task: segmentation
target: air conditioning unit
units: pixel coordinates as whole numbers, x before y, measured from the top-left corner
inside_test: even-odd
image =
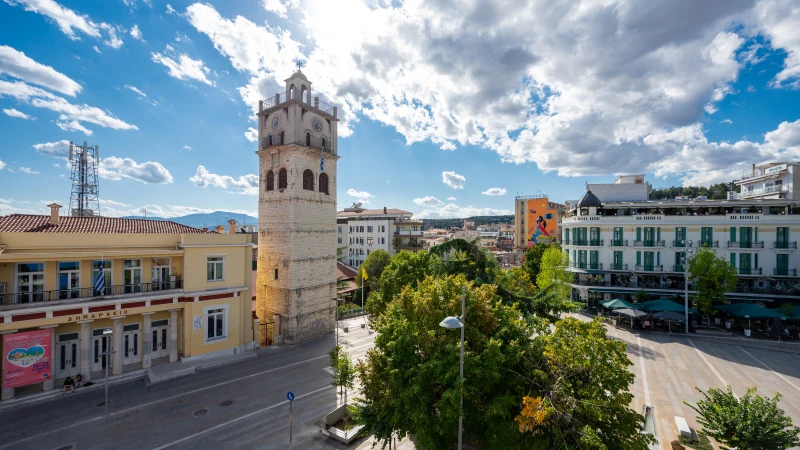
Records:
[[[730,200],[735,200],[737,196],[737,193],[734,191],[728,191],[727,194],[727,199]]]

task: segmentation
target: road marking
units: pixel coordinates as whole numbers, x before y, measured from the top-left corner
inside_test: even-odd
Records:
[[[197,389],[135,406],[115,412],[110,413],[109,417],[120,415],[167,401],[204,391],[265,374],[295,366],[303,364],[320,359],[330,357],[326,354],[324,355],[308,359],[298,362],[260,372]],[[38,438],[91,423],[103,419],[103,415],[85,421],[72,423],[71,425],[41,433],[13,442],[0,445],[0,449],[11,447]]]
[[[639,350],[639,360],[642,377],[644,391],[644,395],[645,405],[652,406],[651,403],[649,388],[647,378],[645,364],[643,355],[644,351],[641,343],[641,339],[637,335],[637,343]]]
[[[724,386],[728,386],[728,384],[722,377],[717,370],[713,367],[705,356],[698,348],[691,339],[686,339],[690,344],[696,351],[701,358],[707,365],[711,370],[717,378]],[[734,392],[733,394],[736,399],[739,399],[738,395]]]
[[[775,371],[769,366],[765,363],[746,350],[741,347],[737,347],[741,350],[747,354],[752,358],[759,363],[765,368],[773,373],[782,379],[791,386],[800,392],[800,388],[791,381],[785,377],[781,374]]]
[[[289,403],[288,400],[284,400],[278,403],[247,414],[204,430],[199,432],[153,449],[154,450],[162,450],[166,448],[189,440],[227,425],[253,416]],[[295,397],[295,401],[303,398],[326,390],[330,390],[333,386],[326,386],[324,387]]]

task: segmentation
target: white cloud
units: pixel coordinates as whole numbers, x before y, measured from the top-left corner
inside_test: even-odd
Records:
[[[447,200],[450,201],[455,201],[458,200],[454,197],[448,197]]]
[[[135,25],[131,28],[129,32],[131,36],[135,39],[145,42],[142,36],[142,34],[137,24],[133,24]]]
[[[492,196],[502,196],[507,194],[507,190],[504,188],[490,188],[485,191],[480,193],[483,195]]]
[[[363,191],[358,191],[354,189],[350,188],[347,192],[347,196],[354,197],[357,201],[366,205],[370,204],[370,200],[375,196],[369,192]]]
[[[67,159],[69,152],[69,140],[61,140],[61,141],[38,144],[32,146],[37,152],[45,156],[60,159]]]
[[[100,37],[100,32],[97,24],[93,23],[87,15],[81,15],[67,8],[52,0],[5,0],[9,5],[16,6],[22,6],[25,10],[41,14],[56,22],[61,31],[74,40],[80,39],[75,30],[96,38]]]
[[[146,184],[167,184],[173,182],[173,177],[166,168],[159,163],[148,161],[140,164],[129,158],[120,158],[112,156],[112,157],[103,158],[100,162],[98,171],[101,178],[113,180],[119,180],[123,178],[127,178],[142,182]]]
[[[176,10],[169,4],[167,4],[166,7],[166,13],[169,14],[177,14]]]
[[[191,151],[192,149],[189,145],[185,145],[184,144],[183,149]]]
[[[258,132],[255,128],[249,127],[247,131],[243,134],[248,141],[253,142],[257,142],[258,138]]]
[[[213,87],[215,83],[209,80],[206,75],[211,71],[205,67],[202,60],[195,60],[184,54],[178,54],[173,56],[173,49],[168,44],[164,53],[151,53],[152,60],[167,67],[169,71],[169,75],[180,80],[184,80],[188,79],[202,82]]]
[[[94,51],[98,53],[99,54],[101,54],[102,53],[96,45],[92,47]]]
[[[0,73],[5,73],[11,76],[70,96],[74,96],[80,92],[82,88],[79,84],[70,78],[48,66],[39,63],[13,48],[8,46],[0,46]]]
[[[437,207],[433,207],[425,209],[419,213],[415,213],[415,217],[420,218],[465,218],[473,216],[483,216],[506,215],[512,214],[512,211],[508,210],[492,208],[480,208],[471,206],[463,207],[457,205],[453,203]]]
[[[55,124],[60,128],[65,131],[80,131],[84,133],[90,137],[93,133],[92,131],[86,128],[77,120],[73,119],[66,115],[61,114]]]
[[[240,193],[250,195],[258,195],[259,180],[258,175],[252,174],[243,175],[236,179],[230,176],[214,174],[209,172],[203,165],[197,167],[196,174],[189,179],[198,187],[208,187],[208,186],[220,188],[230,189],[234,188],[241,189]]]
[[[413,199],[412,201],[416,204],[422,206],[434,207],[439,206],[445,204],[442,201],[432,196],[425,196],[427,197]]]
[[[725,119],[720,122],[721,123],[727,124],[731,124],[733,123],[731,119]]]
[[[466,180],[464,176],[458,174],[453,171],[443,171],[442,174],[442,180],[445,184],[454,189],[463,189]]]
[[[146,98],[147,96],[145,93],[136,87],[131,85],[125,85],[124,87],[130,90],[138,95],[138,96]]]
[[[264,8],[268,11],[272,12],[281,17],[286,19],[287,15],[288,8],[296,9],[298,6],[297,0],[262,0],[262,4]]]
[[[99,27],[106,31],[108,35],[108,39],[104,43],[108,46],[117,49],[123,45],[123,41],[116,35],[117,28],[113,26],[106,23],[101,23]]]
[[[73,105],[63,98],[22,82],[9,82],[0,80],[0,97],[9,96],[21,101],[28,103],[35,107],[46,109],[59,113],[59,126],[63,129],[76,129],[73,123],[87,122],[108,128],[120,130],[138,130],[138,128],[112,116],[104,110],[87,105]]]
[[[38,171],[35,171],[27,167],[21,166],[19,170],[22,172],[29,174],[36,175],[40,174],[39,173]]]
[[[771,83],[772,87],[800,88],[800,35],[797,24],[800,23],[800,10],[794,0],[762,0],[756,3],[753,15],[746,20],[755,28],[754,33],[761,32],[769,39],[772,48],[781,49],[786,52],[786,57],[783,62],[783,69],[777,73]]]
[[[135,0],[122,0],[125,5],[129,7],[132,11],[138,7],[137,1]],[[143,0],[143,3],[150,8],[152,8],[152,0]]]
[[[3,109],[3,111],[7,116],[11,117],[24,119],[29,120],[33,120],[36,118],[34,117],[26,114],[13,108],[9,109]]]
[[[6,166],[6,165],[1,159],[0,161],[0,170],[3,170]]]

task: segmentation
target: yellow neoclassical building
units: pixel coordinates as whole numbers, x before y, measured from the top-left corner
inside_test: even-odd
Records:
[[[113,375],[121,374],[125,370],[147,368],[160,359],[166,362],[187,361],[246,350],[255,347],[251,306],[251,280],[252,240],[250,234],[234,234],[235,221],[228,222],[231,233],[223,234],[223,227],[207,231],[167,221],[98,217],[59,216],[60,205],[52,204],[50,215],[12,215],[0,217],[0,334],[7,335],[51,328],[52,376],[39,384],[43,390],[52,389],[55,380],[79,374],[87,381],[105,368],[108,349],[117,351],[108,358]],[[15,396],[14,388],[3,388],[2,400]],[[102,269],[104,282],[101,291],[95,283]]]

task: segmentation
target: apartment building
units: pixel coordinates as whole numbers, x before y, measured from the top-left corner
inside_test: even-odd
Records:
[[[536,196],[519,196],[515,198],[515,210],[513,234],[514,238],[514,250],[523,252],[529,247],[541,242],[553,242],[558,240],[561,233],[561,221],[566,211],[565,205],[549,201],[548,197],[540,195]]]
[[[800,163],[777,162],[758,165],[753,165],[751,172],[743,175],[742,179],[735,182],[739,189],[739,193],[731,192],[727,195],[732,199],[800,199]]]
[[[351,207],[337,213],[337,247],[342,249],[340,259],[352,266],[357,267],[364,262],[371,252],[381,249],[388,251],[392,256],[401,250],[412,251],[417,251],[423,248],[422,220],[412,220],[412,213],[404,210],[390,208],[374,209],[363,209],[360,204],[356,204]]]
[[[570,270],[576,274],[573,290],[573,298],[594,304],[598,301],[624,295],[632,295],[642,288],[654,296],[683,296],[686,262],[699,247],[708,247],[731,263],[739,273],[736,290],[727,294],[728,299],[781,303],[785,300],[795,300],[800,292],[800,280],[797,273],[800,257],[797,251],[797,240],[800,235],[800,203],[785,199],[693,200],[689,199],[621,202],[603,202],[588,190],[567,218],[563,219],[562,245],[569,256]]]
[[[108,366],[114,376],[133,369],[150,368],[155,361],[175,362],[187,361],[244,350],[255,347],[251,301],[251,240],[249,234],[235,234],[235,221],[231,221],[228,235],[166,221],[99,217],[59,216],[60,205],[51,204],[51,215],[12,215],[0,217],[0,331],[4,357],[20,351],[21,345],[10,343],[40,340],[26,348],[38,351],[35,356],[45,363],[16,367],[4,366],[2,400],[13,398],[16,390],[53,389],[54,381],[79,374],[87,381],[94,379]],[[97,282],[101,271],[103,283]],[[109,358],[108,350],[116,351]]]

